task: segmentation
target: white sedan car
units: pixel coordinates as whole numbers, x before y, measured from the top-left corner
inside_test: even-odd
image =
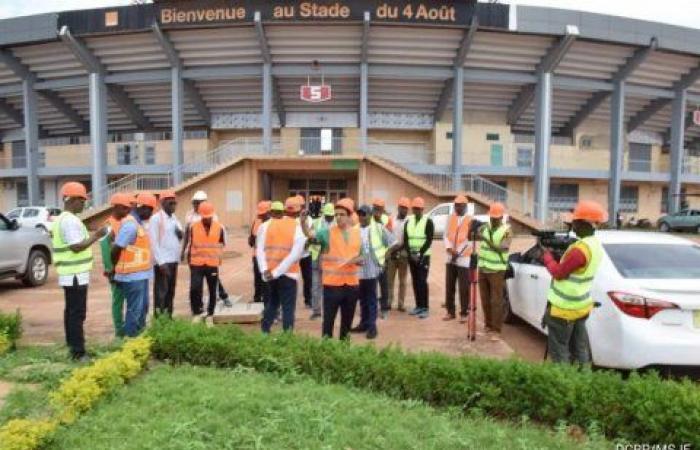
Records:
[[[592,289],[594,301],[600,305],[593,309],[587,322],[593,362],[597,366],[624,369],[637,369],[652,366],[700,366],[700,245],[689,240],[661,233],[617,231],[598,231],[597,235],[602,242],[605,252]],[[544,333],[541,324],[546,305],[546,296],[552,278],[545,267],[528,257],[528,253],[511,255],[515,276],[507,282],[506,321],[517,316]]]
[[[449,217],[454,211],[454,203],[441,203],[430,210],[426,215],[433,221],[434,227],[434,237],[438,239],[442,237],[446,229]],[[473,218],[482,222],[488,222],[490,217],[486,214],[478,215],[474,216],[475,206],[473,203],[467,203],[467,215],[473,216]],[[504,219],[507,224],[508,221],[508,216],[506,215]]]

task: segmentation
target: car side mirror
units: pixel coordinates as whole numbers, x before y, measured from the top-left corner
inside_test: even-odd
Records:
[[[509,262],[514,263],[521,263],[522,261],[522,255],[520,252],[516,252],[509,255],[508,260]]]
[[[10,222],[10,228],[11,230],[15,230],[19,229],[19,224],[17,220],[18,219],[12,219]]]

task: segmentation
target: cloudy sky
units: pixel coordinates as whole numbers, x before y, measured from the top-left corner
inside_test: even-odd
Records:
[[[664,22],[687,27],[700,28],[700,0],[672,0],[640,2],[639,0],[501,0],[501,3],[522,4],[554,7],[580,10],[632,17],[640,19]],[[130,4],[133,0],[31,0],[0,0],[0,18],[75,9],[88,8]]]

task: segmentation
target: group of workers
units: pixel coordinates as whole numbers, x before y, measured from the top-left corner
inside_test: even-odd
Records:
[[[253,301],[265,302],[260,329],[267,334],[281,315],[282,329],[293,330],[298,282],[303,283],[304,302],[311,311],[311,319],[322,318],[322,337],[332,337],[336,318],[340,315],[340,339],[347,339],[350,333],[364,333],[369,340],[378,337],[377,317],[386,319],[394,304],[394,286],[398,275],[397,311],[406,311],[406,280],[410,270],[416,307],[407,313],[422,319],[429,317],[428,279],[434,224],[424,213],[425,203],[421,197],[399,199],[395,216],[388,216],[383,199],[358,207],[347,197],[332,203],[308,205],[301,195],[281,201],[260,201],[249,238],[254,278]],[[190,306],[194,321],[211,321],[218,299],[231,306],[219,274],[227,235],[204,191],[195,193],[184,229],[174,213],[178,202],[174,192],[161,192],[158,199],[150,193],[113,195],[111,214],[105,226],[90,235],[78,216],[88,198],[84,184],[69,181],[61,190],[65,211],[57,218],[52,234],[55,264],[66,299],[64,318],[66,340],[73,358],[86,359],[83,330],[90,273],[93,264],[92,245],[100,239],[104,268],[112,290],[112,313],[116,336],[136,336],[144,329],[149,309],[149,280],[153,279],[154,314],[171,316],[179,263],[186,260],[190,268]],[[486,331],[499,334],[502,326],[504,289],[512,234],[501,202],[490,205],[488,223],[480,224],[467,214],[467,197],[457,195],[443,237],[446,254],[445,322],[457,319],[456,297],[459,293],[459,320],[465,323],[469,314],[470,280],[478,281]],[[549,328],[548,347],[552,360],[590,362],[585,322],[593,306],[590,290],[603,251],[594,234],[596,224],[606,221],[604,209],[594,202],[581,202],[572,214],[572,230],[579,238],[558,262],[544,247],[537,255],[553,276],[545,322]],[[205,310],[203,302],[203,285],[206,278],[210,298]],[[353,327],[354,314],[359,303],[361,321]]]

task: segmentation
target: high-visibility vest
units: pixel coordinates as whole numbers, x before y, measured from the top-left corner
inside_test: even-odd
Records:
[[[62,222],[66,217],[75,215],[67,211],[63,211],[54,223],[52,235],[53,256],[54,264],[59,275],[71,275],[91,271],[93,264],[93,257],[92,248],[89,247],[79,252],[75,252],[71,250],[68,244],[64,242],[60,227]],[[81,222],[82,234],[84,239],[88,239],[89,235],[86,226]]]
[[[264,251],[267,263],[268,270],[272,271],[291,253],[298,224],[295,218],[285,217],[278,219],[270,219],[267,229],[265,237]],[[289,272],[293,273],[297,273],[301,270],[298,261],[290,266]]]
[[[464,242],[468,240],[469,234],[469,227],[471,218],[467,216],[457,216],[456,214],[453,214],[449,217],[447,229],[447,239],[451,244],[453,249],[457,250]],[[472,252],[472,248],[468,245],[460,255],[461,256],[469,256]],[[460,225],[459,221],[460,217],[463,219]]]
[[[427,238],[425,232],[428,216],[423,215],[420,220],[416,222],[416,218],[412,215],[407,219],[406,228],[409,241],[409,247],[412,252],[419,252],[425,243]],[[425,254],[426,256],[432,254],[429,247]]]
[[[253,223],[251,227],[251,235],[257,238],[257,234],[260,226],[263,222],[260,218],[256,218]],[[251,247],[251,254],[254,258],[256,255],[256,246]]]
[[[478,263],[478,267],[492,272],[498,272],[507,270],[507,251],[497,251],[492,249],[483,239],[480,244]],[[490,223],[483,226],[481,230],[482,237],[487,237],[496,247],[500,246],[509,228],[507,225],[503,224],[496,230],[492,230]]]
[[[380,266],[384,265],[388,248],[385,246],[383,238],[383,225],[376,223],[370,223],[369,227],[370,244],[376,259]]]
[[[329,228],[329,224],[323,216],[313,220],[312,227],[316,236],[323,230]],[[321,244],[310,244],[309,249],[313,261],[317,261],[321,251]]]
[[[122,220],[118,220],[112,216],[111,216],[106,220],[105,224],[109,226],[113,237],[116,238],[120,228]]]
[[[137,233],[135,242],[123,249],[120,254],[119,259],[115,267],[115,272],[119,274],[126,274],[145,271],[152,269],[151,258],[151,249],[149,236],[144,227],[136,221],[132,215],[128,215],[122,220],[121,227],[128,221],[133,221],[137,226]]]
[[[548,292],[547,299],[554,306],[566,310],[577,310],[590,309],[593,303],[593,299],[591,295],[591,290],[595,275],[600,265],[603,254],[603,249],[599,240],[594,236],[589,236],[574,243],[567,249],[562,258],[563,261],[569,252],[576,248],[582,250],[587,257],[587,262],[586,266],[577,270],[568,276],[566,279],[560,280],[553,279]]]
[[[393,222],[393,218],[389,216],[386,214],[382,214],[380,222],[384,226],[390,231],[392,231],[394,223]],[[374,218],[373,216],[370,222],[374,223],[378,223]]]
[[[221,265],[224,245],[221,241],[222,226],[216,221],[212,221],[208,233],[202,221],[193,223],[191,230],[190,265],[200,267],[217,267]]]
[[[355,264],[347,264],[341,267],[339,266],[344,262],[360,255],[361,249],[361,233],[359,227],[349,227],[343,230],[339,226],[334,225],[329,228],[329,240],[327,253],[323,254],[321,258],[322,276],[322,284],[325,286],[355,286],[359,285],[359,266]],[[343,235],[347,233],[347,241]]]

